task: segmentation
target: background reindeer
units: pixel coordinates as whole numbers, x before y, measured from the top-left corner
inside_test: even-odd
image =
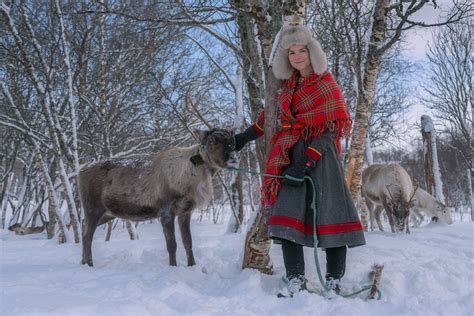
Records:
[[[374,219],[376,220],[380,230],[384,231],[383,227],[380,221],[380,214],[385,209],[387,213],[392,232],[401,232],[405,230],[409,234],[409,227],[408,223],[409,217],[409,211],[412,206],[414,193],[412,181],[404,168],[397,164],[382,165],[376,164],[370,166],[364,170],[362,177],[362,194],[365,199],[370,215],[371,229],[374,230]]]
[[[233,133],[220,129],[213,129],[209,131],[194,131],[195,137],[200,141],[199,145],[183,148],[176,147],[161,152],[141,161],[111,160],[96,163],[81,170],[79,178],[81,199],[83,204],[85,216],[85,222],[83,234],[83,253],[82,264],[93,266],[91,247],[94,233],[98,226],[116,217],[137,221],[159,217],[163,228],[169,255],[169,265],[176,266],[176,243],[174,225],[174,220],[177,215],[184,246],[187,256],[188,267],[195,264],[192,248],[192,241],[190,229],[191,212],[195,207],[208,204],[213,194],[212,178],[219,169],[231,166],[237,163]]]
[[[452,219],[451,208],[446,206],[424,190],[420,188],[418,188],[415,193],[413,201],[414,202],[411,211],[412,218],[414,219],[414,226],[418,227],[424,219],[423,213],[431,217],[434,217],[438,219],[442,222],[447,224],[451,224],[453,223]]]

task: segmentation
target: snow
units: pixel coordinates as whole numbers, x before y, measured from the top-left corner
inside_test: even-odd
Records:
[[[433,122],[430,116],[428,115],[423,115],[422,114],[421,119],[422,130],[427,133],[434,132],[435,130]]]
[[[349,249],[347,271],[342,284],[349,290],[354,290],[367,283],[366,275],[374,262],[385,264],[381,285],[382,297],[380,301],[367,301],[361,298],[327,300],[318,295],[307,293],[299,294],[292,299],[280,299],[276,297],[284,270],[280,246],[273,244],[271,252],[276,274],[268,276],[253,270],[241,270],[244,234],[226,234],[226,223],[218,225],[192,220],[194,250],[197,266],[185,267],[186,257],[180,240],[178,240],[178,267],[170,267],[164,239],[159,223],[141,224],[138,228],[140,240],[130,241],[126,229],[119,227],[113,231],[111,242],[104,242],[106,230],[99,228],[94,239],[93,250],[95,268],[80,265],[81,244],[61,244],[46,240],[44,234],[18,236],[6,230],[0,231],[1,260],[0,278],[1,292],[0,315],[238,315],[302,315],[306,314],[331,315],[473,315],[474,307],[473,248],[474,226],[472,222],[457,222],[452,225],[430,224],[412,230],[411,235],[374,232],[366,233],[367,246]],[[319,288],[311,248],[305,248],[307,276],[314,287]],[[324,253],[320,252],[320,261],[324,261]]]

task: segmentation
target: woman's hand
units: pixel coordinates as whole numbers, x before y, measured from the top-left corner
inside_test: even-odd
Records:
[[[247,136],[245,132],[237,134],[234,136],[235,142],[235,151],[240,151],[251,139]]]
[[[259,136],[256,131],[255,131],[253,126],[248,127],[244,132],[236,134],[234,137],[235,143],[235,151],[239,151],[249,142],[254,140],[258,138]]]

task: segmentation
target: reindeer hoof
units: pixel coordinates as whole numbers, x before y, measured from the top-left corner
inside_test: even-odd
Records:
[[[84,258],[83,260],[82,258],[81,263],[83,265],[87,264],[88,266],[93,267],[93,263],[92,260],[87,260],[87,262]]]

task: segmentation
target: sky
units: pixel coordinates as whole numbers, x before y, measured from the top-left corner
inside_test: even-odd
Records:
[[[427,63],[427,59],[426,55],[428,50],[428,45],[432,45],[433,41],[432,30],[435,28],[429,28],[415,27],[405,32],[404,43],[404,49],[403,54],[411,61],[415,62],[426,69]],[[413,105],[405,116],[406,123],[410,128],[410,136],[406,138],[409,143],[405,143],[405,141],[400,141],[399,147],[409,146],[413,145],[413,137],[422,139],[419,130],[420,118],[422,114],[427,114],[433,117],[433,112],[419,103],[415,94],[413,97]],[[453,4],[453,0],[439,0],[435,2],[439,6],[435,9],[432,3],[428,3],[419,11],[412,16],[412,20],[417,22],[432,23],[436,23],[443,20],[448,10]],[[422,76],[416,75],[411,77],[419,79],[426,74],[422,74]],[[440,128],[440,124],[434,120],[436,125]],[[417,93],[422,93],[419,88]]]
[[[405,53],[407,57],[413,58],[415,60],[426,60],[427,45],[433,41],[431,32],[432,28],[424,28],[416,27],[407,31],[406,35],[407,49]],[[427,4],[419,11],[413,15],[412,20],[417,22],[432,23],[436,23],[442,20],[450,6],[452,5],[453,1],[445,0],[437,0],[438,7],[435,9],[432,3]]]

